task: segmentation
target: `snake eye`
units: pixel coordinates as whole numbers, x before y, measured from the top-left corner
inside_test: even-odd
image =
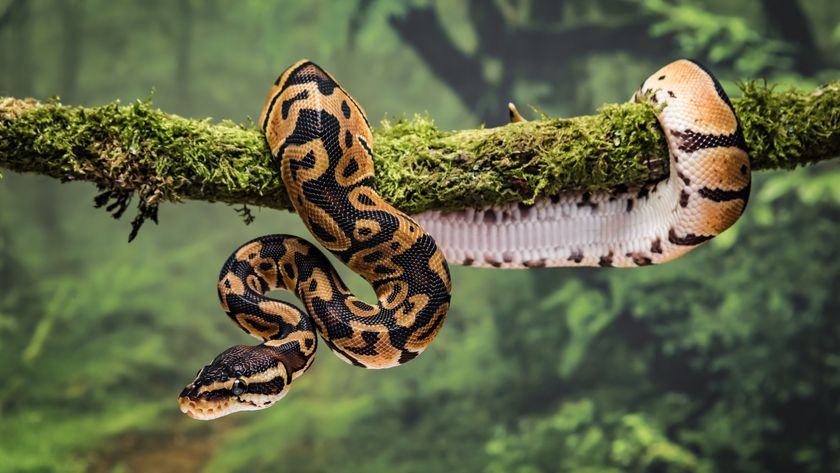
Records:
[[[247,389],[247,384],[243,381],[240,379],[236,379],[233,384],[232,389],[232,393],[237,396],[238,396],[244,393]]]

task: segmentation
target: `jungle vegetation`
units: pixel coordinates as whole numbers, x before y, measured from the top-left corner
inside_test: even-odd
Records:
[[[92,207],[97,190],[91,185],[3,171],[0,196],[0,471],[125,472],[133,471],[460,472],[830,472],[840,468],[840,165],[833,160],[795,170],[756,172],[750,205],[739,223],[718,238],[673,263],[640,269],[546,269],[511,271],[453,268],[454,302],[442,334],[420,358],[395,370],[367,371],[347,366],[321,346],[315,365],[276,407],[200,424],[179,413],[175,397],[200,367],[226,346],[254,342],[228,321],[216,302],[215,283],[220,264],[239,243],[267,233],[307,234],[294,213],[249,207],[256,221],[246,226],[237,207],[199,202],[160,206],[158,226],[147,225],[132,243],[125,243],[130,224]],[[505,124],[511,98],[526,115],[572,116],[590,114],[604,103],[624,102],[647,75],[676,57],[693,57],[709,65],[733,95],[740,80],[765,80],[777,87],[810,90],[840,78],[840,3],[833,0],[682,1],[666,0],[431,0],[207,1],[0,0],[0,95],[88,106],[151,99],[155,107],[184,116],[247,123],[258,114],[268,86],[281,69],[305,56],[331,70],[364,106],[373,122],[428,115],[442,131]],[[362,280],[341,269],[351,288],[372,300],[372,292]]]

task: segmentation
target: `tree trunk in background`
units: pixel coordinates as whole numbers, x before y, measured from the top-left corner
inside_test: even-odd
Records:
[[[390,23],[404,41],[418,53],[432,71],[456,93],[466,108],[476,115],[479,121],[489,126],[495,126],[507,122],[508,116],[505,104],[512,99],[512,90],[517,80],[542,81],[552,85],[553,94],[564,98],[578,89],[570,78],[577,59],[600,53],[645,51],[645,57],[663,61],[675,55],[676,47],[673,35],[651,36],[649,30],[657,19],[649,14],[642,14],[635,9],[622,12],[622,22],[617,24],[589,22],[563,27],[559,24],[563,15],[562,3],[546,0],[533,3],[532,15],[546,15],[537,26],[526,27],[510,24],[496,3],[474,0],[469,3],[470,18],[478,38],[477,52],[469,55],[458,48],[444,30],[434,5],[411,9],[401,17],[392,17]],[[484,69],[490,60],[501,69],[499,77],[486,77]]]
[[[484,119],[477,111],[481,97],[490,86],[482,76],[482,65],[480,59],[468,55],[459,49],[448,37],[433,6],[409,10],[403,17],[392,17],[389,22],[399,35],[427,64],[434,74],[453,90],[467,109],[478,115],[479,120]]]
[[[809,21],[804,12],[796,0],[762,0],[763,9],[770,25],[784,41],[794,47],[794,69],[806,76],[811,76],[818,70],[825,67],[823,57],[814,38]]]

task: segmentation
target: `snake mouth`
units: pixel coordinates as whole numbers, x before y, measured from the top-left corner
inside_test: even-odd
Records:
[[[263,409],[269,407],[285,396],[287,389],[277,394],[251,394],[247,393],[240,396],[223,394],[218,392],[198,392],[198,387],[191,384],[185,387],[178,399],[180,410],[189,417],[198,420],[213,420],[237,412]]]
[[[240,403],[238,399],[234,397],[220,396],[212,392],[199,393],[199,387],[194,384],[190,384],[183,389],[178,399],[180,410],[191,418],[199,420],[211,420],[241,410]]]
[[[210,401],[202,399],[198,399],[187,397],[179,397],[179,406],[181,411],[188,416],[197,420],[213,420],[237,412],[263,409],[270,406],[280,398],[267,400],[261,403],[244,400],[235,397],[222,400],[214,400]]]
[[[202,397],[198,392],[198,387],[192,383],[184,388],[178,398],[180,410],[191,418],[201,420],[209,420],[226,415],[229,405],[228,399],[221,399],[209,400]]]
[[[194,419],[201,420],[210,420],[218,418],[240,410],[233,408],[229,402],[223,401],[216,401],[210,402],[198,399],[192,399],[188,397],[180,397],[179,402],[180,410],[185,414]]]

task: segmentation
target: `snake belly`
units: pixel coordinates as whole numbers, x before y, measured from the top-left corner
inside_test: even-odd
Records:
[[[306,240],[288,235],[269,235],[250,241],[234,251],[221,270],[218,292],[224,310],[245,332],[264,341],[260,345],[231,347],[202,369],[178,397],[182,412],[198,419],[212,419],[237,411],[267,408],[285,395],[291,383],[311,365],[316,345],[316,329],[335,354],[348,363],[365,368],[387,368],[414,360],[434,339],[444,321],[449,306],[451,285],[447,262],[431,236],[414,219],[388,204],[377,194],[373,179],[372,134],[364,111],[327,71],[304,59],[284,71],[271,88],[259,120],[270,149],[279,164],[281,179],[296,211],[317,241],[373,286],[379,303],[372,305],[351,294],[326,256]],[[272,288],[293,291],[305,307],[305,312],[290,304],[263,295]]]
[[[679,60],[665,66],[648,78],[634,96],[636,101],[648,100],[662,107],[657,117],[667,139],[670,158],[670,176],[654,185],[605,193],[568,193],[537,200],[532,206],[518,203],[487,208],[443,212],[433,211],[415,215],[416,220],[426,228],[443,250],[450,264],[485,267],[518,268],[553,266],[601,266],[632,267],[660,263],[676,258],[717,235],[733,224],[746,208],[750,189],[750,161],[741,128],[731,104],[719,82],[706,68],[690,60]]]

